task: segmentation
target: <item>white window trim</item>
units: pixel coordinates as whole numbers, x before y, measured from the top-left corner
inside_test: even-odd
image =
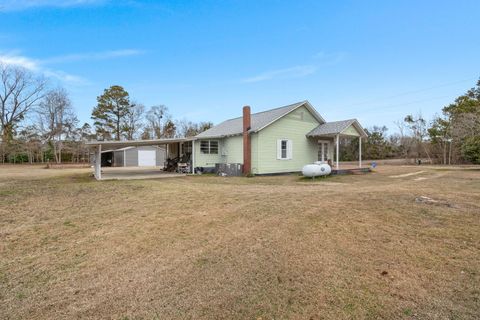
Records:
[[[292,160],[293,158],[293,143],[291,139],[287,139],[286,138],[282,139],[278,139],[277,142],[277,160],[285,161]],[[282,142],[285,141],[286,141],[287,150],[286,151],[286,158],[283,158],[282,155]]]

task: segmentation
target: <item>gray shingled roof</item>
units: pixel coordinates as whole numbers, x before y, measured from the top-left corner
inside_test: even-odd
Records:
[[[355,119],[351,119],[347,120],[331,122],[327,122],[323,124],[320,125],[308,133],[307,136],[318,136],[327,135],[338,134],[342,132],[346,129],[351,125],[359,122]]]
[[[251,114],[251,128],[250,132],[255,132],[259,130],[304,104],[310,108],[308,101],[304,101],[258,113]],[[196,138],[208,138],[229,136],[242,134],[243,130],[243,122],[242,117],[237,117],[239,118],[229,119],[197,135]],[[312,107],[312,113],[318,118],[320,122],[325,122]]]

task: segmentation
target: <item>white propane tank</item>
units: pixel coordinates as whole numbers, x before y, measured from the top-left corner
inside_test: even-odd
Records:
[[[305,165],[302,169],[302,172],[303,176],[308,177],[325,176],[330,174],[331,172],[331,167],[327,164],[307,164],[309,165]]]

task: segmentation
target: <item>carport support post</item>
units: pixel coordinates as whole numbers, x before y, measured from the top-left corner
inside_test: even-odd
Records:
[[[359,140],[359,168],[363,167],[362,166],[362,138],[360,135]]]
[[[95,176],[97,180],[101,180],[101,145],[99,144],[96,150],[95,163]]]
[[[339,167],[339,134],[337,134],[336,139],[336,168],[338,171]]]
[[[192,174],[195,174],[195,140],[192,140],[192,149],[191,153],[192,159]]]

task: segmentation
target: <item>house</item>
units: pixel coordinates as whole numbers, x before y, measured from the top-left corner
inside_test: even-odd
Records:
[[[323,118],[307,100],[297,103],[261,112],[251,114],[248,106],[243,108],[243,116],[225,121],[205,131],[194,137],[194,145],[193,166],[198,169],[211,168],[218,163],[239,163],[244,165],[243,173],[266,174],[296,172],[300,171],[304,165],[318,161],[336,163],[338,168],[338,156],[339,140],[344,137],[361,138],[366,137],[365,131],[356,119],[331,122],[326,122]]]
[[[335,169],[339,170],[339,140],[346,138],[359,138],[359,167],[361,167],[361,143],[366,134],[359,122],[355,119],[331,122],[327,122],[307,100],[281,107],[252,114],[249,106],[244,107],[242,117],[227,120],[193,137],[166,139],[126,141],[96,141],[87,143],[90,147],[95,148],[96,158],[100,159],[103,147],[114,154],[114,161],[118,163],[115,154],[119,153],[118,157],[125,159],[128,148],[163,146],[164,156],[167,160],[178,159],[189,164],[190,172],[194,173],[214,171],[217,165],[235,164],[242,167],[243,174],[269,174],[299,172],[305,164],[313,163],[318,161],[331,163]],[[95,177],[101,180],[101,161],[95,163]],[[138,166],[145,162],[136,160]],[[151,158],[149,163],[154,163]],[[157,154],[156,159],[160,158]]]

